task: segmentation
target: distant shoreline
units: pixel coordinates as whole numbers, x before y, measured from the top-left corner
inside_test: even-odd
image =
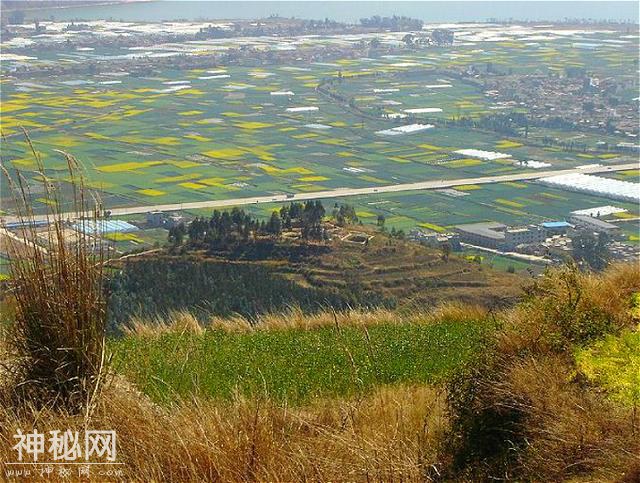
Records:
[[[20,11],[29,12],[45,10],[58,10],[93,7],[106,6],[121,5],[137,3],[150,3],[158,0],[106,0],[99,2],[77,2],[73,4],[52,6],[54,5],[42,5],[33,7],[13,6],[9,7],[3,6],[2,9],[5,12],[9,12]],[[28,4],[28,2],[24,2],[24,4]]]
[[[508,1],[500,2],[478,1],[397,1],[393,2],[375,1],[283,1],[279,0],[271,1],[210,1],[206,2],[141,0],[118,1],[114,0],[99,0],[95,3],[81,5],[75,4],[48,6],[43,2],[36,7],[30,7],[26,14],[31,18],[53,15],[63,21],[85,21],[107,19],[119,19],[130,22],[191,21],[211,21],[223,19],[250,20],[268,18],[273,15],[283,18],[310,19],[324,19],[353,24],[364,18],[376,15],[380,17],[398,15],[422,20],[427,23],[492,22],[553,22],[572,21],[576,23],[638,23],[636,3],[627,1],[595,2],[576,1],[544,2],[540,1],[528,2]],[[22,8],[13,3],[11,8]]]

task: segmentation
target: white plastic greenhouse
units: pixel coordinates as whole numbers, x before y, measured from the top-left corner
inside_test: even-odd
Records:
[[[640,202],[640,183],[636,183],[597,176],[578,173],[571,174],[559,175],[540,179],[539,182],[550,186],[569,190],[588,193],[613,199],[636,202]]]

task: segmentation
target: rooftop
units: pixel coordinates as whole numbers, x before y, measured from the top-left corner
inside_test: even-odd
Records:
[[[117,232],[122,233],[139,230],[137,227],[122,220],[82,220],[79,222],[75,223],[71,226],[74,230],[90,235],[113,233]]]
[[[505,236],[503,231],[507,228],[506,225],[494,222],[488,222],[486,223],[479,223],[460,225],[455,228],[459,231],[469,233],[499,240],[504,240]]]
[[[599,218],[583,215],[574,215],[571,219],[577,222],[582,222],[590,225],[597,229],[599,228],[605,230],[617,230],[621,228],[614,224],[598,219]]]
[[[549,222],[543,222],[542,225],[545,228],[567,228],[572,226],[571,224],[566,221],[553,221]]]

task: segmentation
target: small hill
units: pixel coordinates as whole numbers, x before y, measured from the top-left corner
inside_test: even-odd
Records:
[[[115,278],[112,293],[112,312],[115,323],[126,321],[131,315],[140,314],[148,317],[174,310],[188,309],[199,317],[238,314],[251,317],[268,312],[277,312],[291,306],[298,306],[310,313],[330,307],[340,310],[350,307],[431,307],[446,301],[459,301],[491,307],[500,307],[515,303],[527,278],[491,269],[453,255],[445,259],[441,251],[390,236],[370,228],[358,227],[337,232],[330,241],[317,242],[283,238],[277,240],[266,238],[213,251],[186,247],[128,259],[115,265],[120,269]]]
[[[444,258],[441,251],[401,239],[393,238],[386,234],[359,227],[357,231],[370,238],[366,246],[348,241],[354,235],[346,235],[333,241],[328,252],[319,257],[310,258],[303,266],[302,274],[306,282],[313,286],[344,286],[355,279],[364,289],[379,292],[384,296],[395,299],[399,305],[406,305],[413,302],[432,306],[439,302],[455,300],[486,305],[506,304],[515,300],[524,281],[520,276],[492,270],[454,255]]]

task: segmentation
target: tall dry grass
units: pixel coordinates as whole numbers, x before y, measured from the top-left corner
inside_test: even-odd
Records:
[[[640,469],[640,439],[632,420],[632,409],[610,401],[602,391],[585,386],[585,382],[571,377],[576,369],[566,358],[558,355],[547,355],[543,357],[524,359],[513,365],[502,381],[494,384],[491,390],[506,410],[519,411],[524,417],[519,427],[524,444],[516,457],[512,470],[515,474],[524,475],[533,480],[558,481],[570,478],[588,477],[598,481],[621,481]]]
[[[615,333],[626,327],[633,327],[634,322],[629,312],[632,294],[640,290],[640,261],[612,265],[604,273],[580,272],[576,267],[568,266],[554,269],[529,287],[525,300],[512,310],[504,314],[505,325],[498,340],[498,351],[503,354],[562,352],[570,351],[573,345],[586,343],[608,333]]]
[[[450,383],[449,399],[452,411],[452,424],[442,456],[443,470],[450,478],[476,480],[501,479],[524,481],[563,481],[573,478],[577,481],[640,481],[640,439],[634,422],[633,409],[613,403],[601,389],[591,385],[579,372],[573,356],[575,348],[637,324],[631,312],[632,295],[640,291],[640,264],[613,265],[603,274],[581,273],[571,266],[552,270],[532,286],[526,301],[502,315],[504,324],[484,362]]]
[[[32,208],[32,196],[27,178],[20,172],[11,173],[2,165],[2,171],[13,195],[19,226],[17,235],[6,237],[10,259],[9,303],[13,305],[12,321],[6,332],[5,353],[3,360],[5,389],[3,393],[7,404],[61,407],[68,411],[88,410],[98,397],[104,373],[105,357],[106,297],[104,291],[104,262],[107,255],[104,245],[98,240],[80,232],[70,242],[65,237],[64,200],[61,194],[61,187],[48,179],[40,156],[25,131],[25,140],[35,159],[47,209],[43,217],[49,225],[42,244],[42,228],[36,224],[37,217]],[[71,208],[75,218],[82,218],[86,224],[100,224],[99,201],[86,189],[80,166],[73,156],[60,152],[66,160],[72,193]]]
[[[292,408],[276,404],[266,399],[244,399],[239,397],[229,403],[195,400],[169,407],[156,406],[124,383],[115,383],[107,391],[92,415],[90,427],[115,430],[117,434],[118,461],[124,463],[120,480],[181,482],[212,481],[420,481],[428,467],[434,463],[436,442],[446,426],[445,399],[433,388],[405,386],[383,387],[362,398],[317,400],[308,406]],[[10,461],[16,457],[8,444],[15,429],[25,425],[13,412],[0,409],[0,461]],[[38,427],[83,429],[84,418],[45,410],[39,417]]]
[[[185,310],[172,312],[164,316],[149,318],[133,317],[123,328],[123,334],[150,337],[168,333],[200,333],[207,328],[223,330],[232,333],[294,329],[303,330],[310,330],[323,327],[369,327],[382,324],[428,324],[444,322],[464,322],[485,320],[489,313],[487,309],[481,306],[447,302],[427,311],[416,309],[401,312],[393,310],[379,308],[370,310],[359,308],[342,311],[324,311],[309,313],[297,307],[291,307],[284,312],[263,314],[251,319],[239,315],[223,317],[215,316],[204,322],[199,321],[193,314]]]

